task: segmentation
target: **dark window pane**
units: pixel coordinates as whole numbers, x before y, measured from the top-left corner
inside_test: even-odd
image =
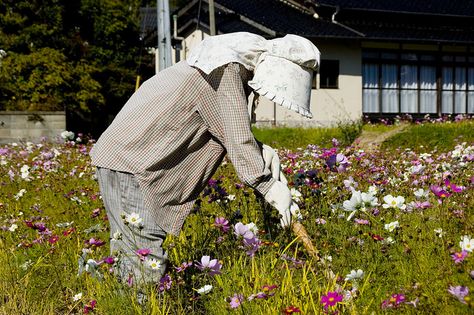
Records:
[[[320,88],[338,88],[339,66],[339,61],[337,60],[321,60],[320,73]]]

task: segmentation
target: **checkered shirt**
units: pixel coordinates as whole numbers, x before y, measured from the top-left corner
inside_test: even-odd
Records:
[[[91,152],[92,162],[95,166],[134,174],[143,193],[145,207],[153,213],[152,217],[159,226],[168,233],[178,234],[195,201],[222,161],[226,153],[242,182],[265,195],[275,181],[269,170],[265,169],[260,146],[252,134],[248,110],[247,97],[249,92],[247,82],[253,74],[237,63],[232,63],[215,70],[208,75],[182,61],[171,67],[162,71],[143,83],[127,102],[104,133],[100,137]]]

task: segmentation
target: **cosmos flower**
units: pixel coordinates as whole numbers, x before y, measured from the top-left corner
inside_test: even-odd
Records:
[[[244,238],[248,238],[250,239],[254,237],[254,233],[253,233],[250,231],[248,226],[240,222],[239,222],[235,224],[234,229],[234,233],[236,236],[240,236]]]
[[[461,303],[466,304],[465,298],[468,294],[469,292],[469,288],[465,286],[450,286],[448,290],[448,292],[458,299]]]
[[[388,230],[386,231],[392,232],[399,227],[399,223],[398,221],[394,221],[384,225],[385,230]]]
[[[244,295],[235,293],[232,297],[229,298],[229,306],[234,309],[239,307],[241,304],[243,300],[243,296]]]
[[[461,239],[459,245],[463,251],[472,252],[474,248],[474,239],[467,235],[464,235]]]
[[[125,223],[135,227],[141,227],[142,225],[142,218],[137,213],[133,212],[133,213],[125,215]]]
[[[155,259],[146,259],[145,262],[147,267],[153,270],[159,270],[161,267],[161,263]]]
[[[229,221],[227,220],[223,217],[217,217],[215,220],[213,225],[220,230],[225,233],[227,233],[228,232],[230,228]]]
[[[455,264],[458,264],[462,262],[468,256],[468,252],[464,250],[460,251],[462,252],[458,252],[451,255],[452,258]]]
[[[202,255],[201,262],[197,262],[195,265],[198,269],[204,272],[206,272],[210,275],[214,275],[222,273],[220,271],[222,266],[218,261],[217,259],[210,259],[210,256],[203,256]]]
[[[359,269],[357,270],[351,270],[351,272],[345,276],[345,281],[350,281],[359,280],[363,278],[364,276],[365,275],[363,270]]]
[[[211,285],[204,285],[204,286],[198,289],[197,292],[198,293],[201,295],[207,294],[208,293],[212,290],[213,286]]]
[[[405,202],[405,198],[403,196],[399,196],[395,197],[389,194],[390,195],[386,195],[383,199],[385,203],[381,206],[386,209],[389,208],[397,208],[403,210],[406,208]]]
[[[405,300],[405,296],[402,294],[392,294],[390,298],[383,301],[381,305],[382,310],[383,309],[392,308],[396,308],[400,306]]]
[[[330,290],[327,294],[322,296],[321,299],[321,305],[322,303],[325,309],[326,309],[331,306],[335,306],[337,303],[342,301],[344,297],[337,292],[335,291],[331,292]]]

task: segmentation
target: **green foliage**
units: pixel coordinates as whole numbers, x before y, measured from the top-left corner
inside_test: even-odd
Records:
[[[62,110],[66,109],[86,113],[100,110],[114,114],[134,91],[136,70],[139,65],[140,57],[139,19],[138,12],[140,1],[87,0],[79,1],[56,0],[38,1],[19,1],[7,0],[0,3],[0,48],[7,53],[0,61],[0,110]]]
[[[462,122],[456,123],[427,123],[416,125],[411,125],[402,132],[388,139],[382,144],[382,148],[392,150],[398,147],[410,148],[418,152],[430,151],[435,150],[442,152],[453,148],[454,144],[458,142],[474,143],[474,122],[470,120]]]
[[[253,127],[253,133],[258,140],[275,148],[283,148],[293,150],[297,148],[305,148],[307,145],[312,144],[318,145],[324,147],[332,146],[331,141],[334,138],[339,139],[338,141],[344,146],[350,145],[361,132],[362,124],[354,122],[352,123],[340,124],[336,127],[306,128],[296,127],[292,128],[288,127],[264,128]]]

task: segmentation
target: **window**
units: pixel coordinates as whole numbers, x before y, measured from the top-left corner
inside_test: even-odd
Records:
[[[434,113],[447,114],[474,113],[474,57],[469,57],[465,55],[440,55],[435,53],[399,51],[397,52],[368,50],[363,52],[362,72],[363,90],[363,113],[400,113],[421,114]]]
[[[320,88],[332,88],[336,89],[338,88],[339,66],[339,61],[337,60],[321,60],[321,63],[319,71],[320,75]]]

